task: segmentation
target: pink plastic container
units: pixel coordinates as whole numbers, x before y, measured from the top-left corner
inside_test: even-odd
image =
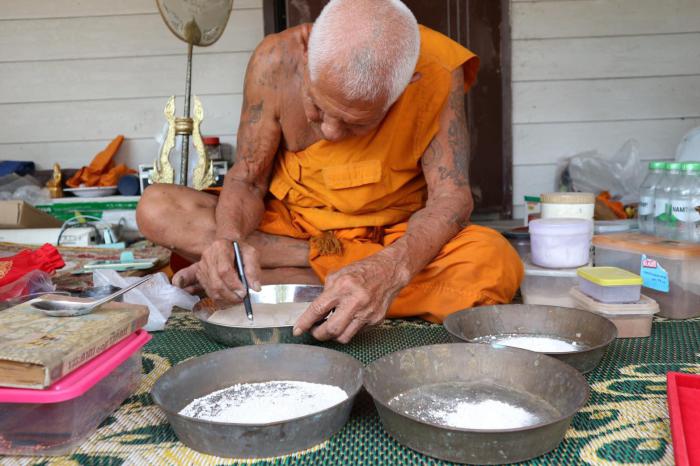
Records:
[[[44,390],[5,388],[0,388],[0,455],[63,455],[69,453],[93,433],[102,422],[138,388],[141,378],[141,348],[152,338],[145,330],[139,330],[111,348]]]

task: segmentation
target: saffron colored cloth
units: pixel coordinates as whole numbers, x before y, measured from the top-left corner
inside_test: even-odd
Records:
[[[449,97],[453,71],[460,67],[464,69],[465,91],[475,82],[479,60],[473,53],[440,33],[420,26],[421,48],[416,70],[420,78],[409,84],[401,96],[392,106],[379,127],[365,135],[334,142],[321,140],[300,152],[282,151],[276,159],[269,188],[271,194],[321,231],[359,227],[394,225],[408,220],[411,214],[425,206],[427,191],[420,160],[439,128],[440,115]]]
[[[116,186],[121,177],[127,174],[137,173],[134,170],[130,169],[124,164],[114,165],[113,159],[122,143],[125,136],[119,135],[103,150],[96,155],[89,166],[83,167],[72,177],[66,183],[70,188],[100,186]]]
[[[497,232],[483,226],[469,225],[442,248],[437,257],[400,292],[390,306],[387,317],[417,317],[433,322],[442,322],[446,316],[456,311],[475,306],[507,303],[511,301],[517,290],[524,274],[523,263],[510,243]],[[364,227],[336,230],[331,233],[320,231],[298,214],[290,211],[282,202],[273,199],[268,201],[259,230],[265,233],[302,239],[310,240],[310,266],[324,283],[327,275],[355,261],[360,260],[383,249],[399,239],[407,231],[408,223],[404,222],[388,227]],[[329,234],[340,245],[334,253],[323,254],[324,242],[314,240]]]
[[[58,269],[62,268],[65,264],[58,250],[53,246],[49,244],[45,244],[37,250],[24,250],[13,256],[9,257],[0,258],[0,286],[14,282],[26,274],[34,270],[40,270],[47,273],[51,273]]]

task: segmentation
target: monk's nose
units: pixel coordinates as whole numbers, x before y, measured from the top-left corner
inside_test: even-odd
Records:
[[[323,135],[324,139],[333,142],[342,139],[344,135],[344,132],[341,126],[335,121],[324,121],[321,126],[321,131]]]

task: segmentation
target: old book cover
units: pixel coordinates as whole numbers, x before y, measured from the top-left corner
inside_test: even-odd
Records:
[[[0,312],[0,386],[27,388],[45,388],[142,327],[147,323],[149,311],[146,306],[121,303],[109,303],[87,315],[75,317],[49,317],[25,303]]]

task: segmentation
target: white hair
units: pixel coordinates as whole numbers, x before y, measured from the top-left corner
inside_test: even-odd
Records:
[[[308,46],[308,64],[311,81],[316,81],[323,70],[328,70],[339,80],[340,90],[347,99],[371,101],[383,97],[387,98],[386,108],[395,102],[403,92],[413,76],[420,51],[420,36],[416,18],[401,0],[331,0],[324,8],[312,28]]]

